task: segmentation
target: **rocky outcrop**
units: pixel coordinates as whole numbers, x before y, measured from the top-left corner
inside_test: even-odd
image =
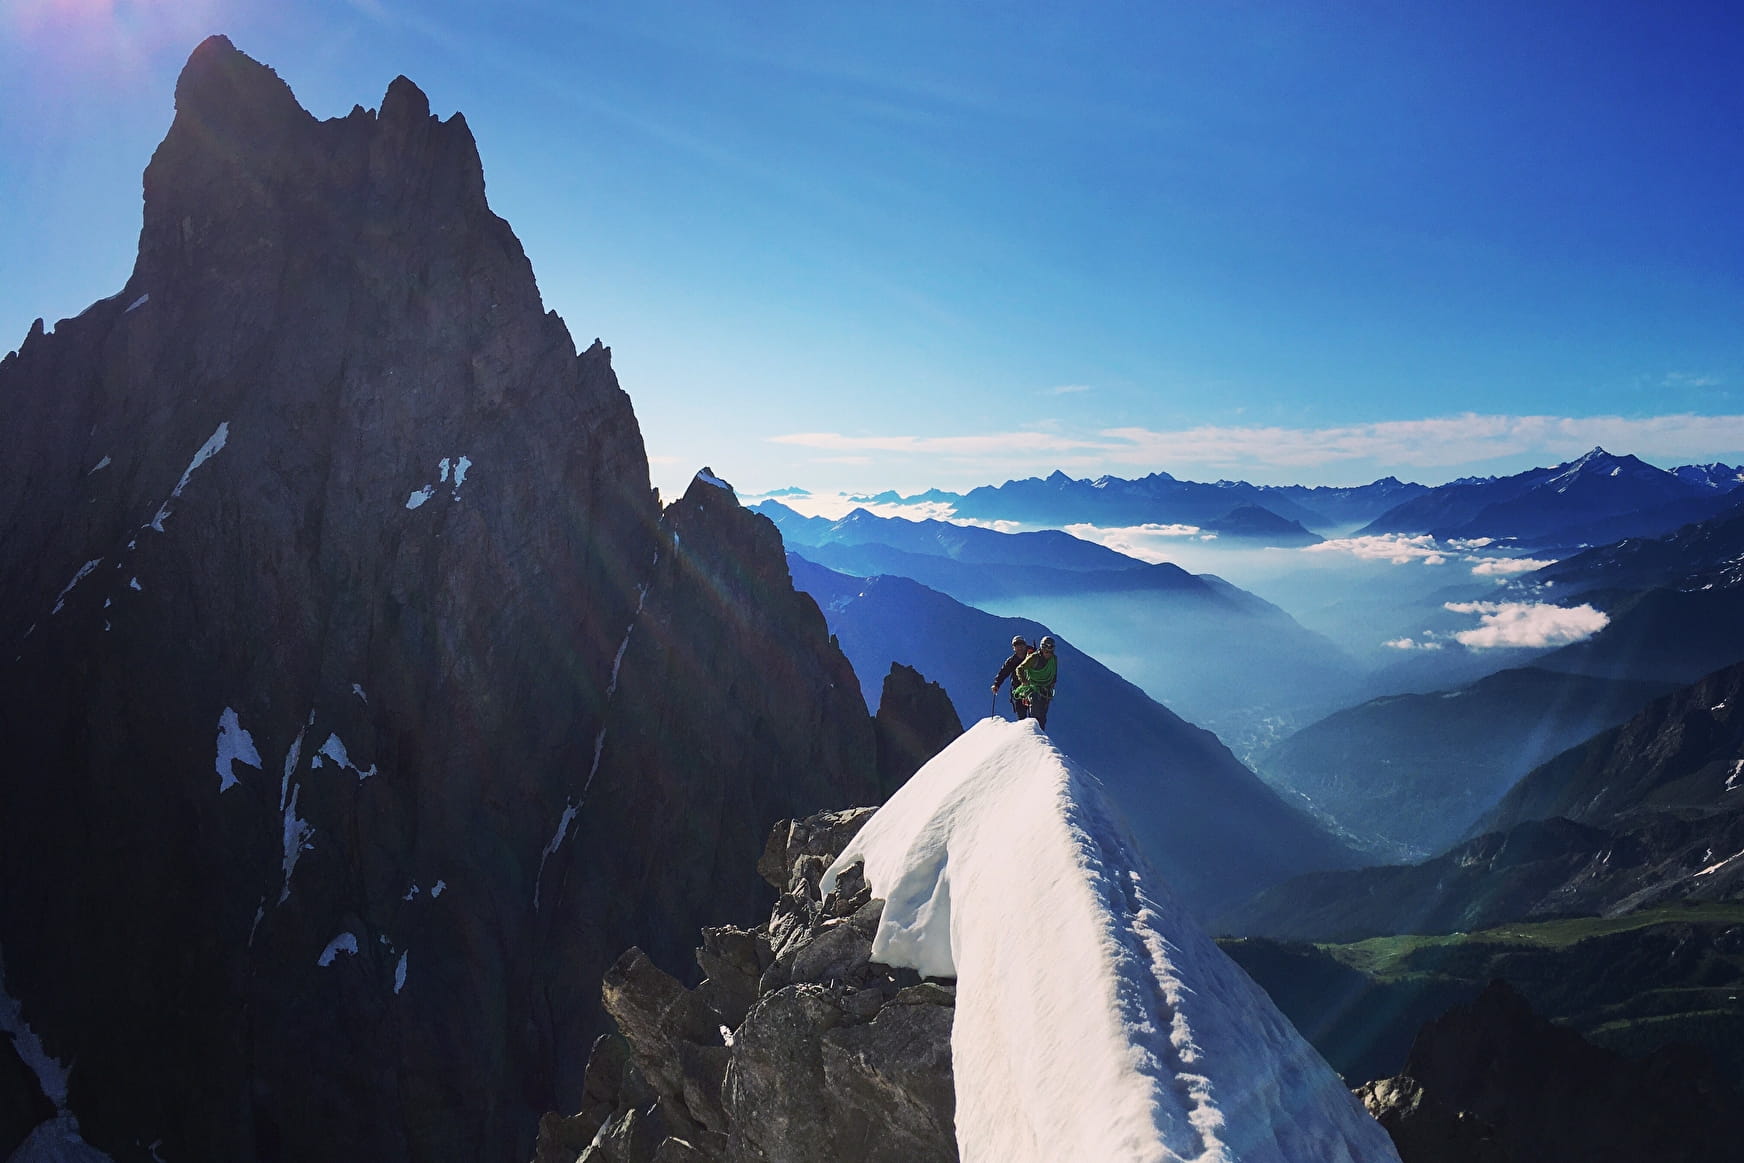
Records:
[[[963,732],[961,720],[948,694],[939,683],[927,681],[915,668],[896,662],[885,677],[874,724],[880,785],[886,797]]]
[[[603,979],[604,1002],[619,1030],[594,1044],[583,1108],[571,1117],[548,1115],[542,1124],[537,1163],[642,1163],[729,1159],[749,1163],[921,1163],[956,1159],[950,1046],[955,984],[872,963],[871,942],[883,909],[854,867],[830,894],[819,893],[818,878],[870,816],[869,807],[782,823],[773,832],[758,870],[783,890],[767,923],[754,929],[707,928],[695,958],[706,976],[689,990],[634,948],[624,954]]]
[[[1537,1016],[1513,988],[1496,981],[1469,1006],[1458,1007],[1423,1028],[1400,1076],[1367,1084],[1357,1093],[1392,1136],[1404,1163],[1628,1163],[1645,1158],[1690,1163],[1717,1163],[1736,1158],[1744,1123],[1738,1095],[1697,1058],[1670,1049],[1638,1061],[1625,1059]]]
[[[463,118],[436,119],[416,85],[396,78],[377,109],[317,122],[271,71],[216,37],[195,50],[177,86],[175,122],[147,168],[139,260],[122,291],[48,331],[40,322],[0,365],[0,410],[11,446],[0,473],[0,946],[7,988],[50,1057],[71,1065],[67,1104],[91,1144],[124,1155],[156,1142],[164,1158],[526,1158],[540,1111],[580,1100],[588,1048],[608,1020],[578,981],[595,980],[627,944],[670,957],[705,920],[754,921],[769,898],[751,871],[770,821],[879,797],[873,731],[856,680],[811,599],[792,592],[776,532],[708,474],[664,511],[650,487],[639,426],[601,343],[579,353],[564,322],[544,310],[526,254],[485,200],[482,164]]]

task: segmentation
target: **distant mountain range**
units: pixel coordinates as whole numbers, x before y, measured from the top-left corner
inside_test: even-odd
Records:
[[[776,522],[792,551],[817,564],[862,577],[904,576],[990,612],[1008,616],[1043,616],[1119,672],[1194,721],[1214,730],[1243,757],[1277,732],[1335,709],[1357,682],[1356,665],[1326,639],[1308,631],[1278,607],[1213,575],[1194,575],[1173,564],[1148,564],[1058,531],[1010,533],[943,522],[880,517],[860,509],[837,521],[804,517],[772,500],[755,507]]]
[[[1067,753],[1103,778],[1151,860],[1188,902],[1203,913],[1310,868],[1352,867],[1355,855],[1298,809],[1289,805],[1245,767],[1211,733],[1185,721],[1056,632],[1061,662],[1059,694],[1049,719],[1049,733]],[[1015,633],[1034,641],[1051,629],[1031,620],[995,617],[906,578],[886,576],[867,579],[837,573],[789,553],[795,587],[812,594],[859,675],[882,674],[897,661],[916,668],[946,688],[966,724],[1000,709],[1009,715],[1005,693],[995,698],[988,689]]]
[[[1744,467],[1717,463],[1660,469],[1629,455],[1617,456],[1597,447],[1576,460],[1501,477],[1470,477],[1432,487],[1386,477],[1365,485],[1344,487],[1269,486],[1239,481],[1191,482],[1160,472],[1134,480],[1111,476],[1077,480],[1062,472],[954,493],[937,489],[906,496],[893,492],[854,498],[867,504],[949,504],[954,518],[1056,528],[1082,523],[1111,527],[1151,524],[1190,525],[1229,541],[1289,547],[1313,543],[1325,534],[1431,534],[1444,539],[1492,539],[1548,549],[1604,544],[1626,537],[1657,536],[1731,508],[1744,496],[1727,498],[1744,483]],[[791,489],[770,496],[792,496]]]
[[[1738,488],[1740,470],[1721,465],[1685,466],[1671,470],[1659,469],[1630,455],[1616,456],[1596,447],[1575,461],[1498,478],[1468,478],[1426,490],[1386,511],[1358,531],[1358,535],[1429,533],[1442,540],[1488,538],[1532,546],[1572,546],[1613,541],[1628,536],[1656,536],[1736,506],[1741,498],[1730,495]]]
[[[1170,563],[1150,564],[1057,530],[1012,533],[942,521],[879,517],[861,508],[838,520],[803,516],[777,502],[768,499],[751,508],[774,520],[788,546],[821,565],[862,576],[889,574],[908,577],[970,602],[1024,595],[1071,594],[1138,591],[1174,595],[1211,606],[1253,612],[1277,609],[1253,595],[1221,582],[1214,584]]]
[[[1134,480],[1111,476],[1076,480],[1057,470],[1047,477],[1008,481],[1003,485],[978,487],[963,495],[934,489],[906,497],[892,492],[863,498],[868,503],[945,503],[957,518],[1051,526],[1085,523],[1108,526],[1147,524],[1189,524],[1221,535],[1249,539],[1275,531],[1287,540],[1272,543],[1290,545],[1319,540],[1310,530],[1349,529],[1426,490],[1424,486],[1386,478],[1367,485],[1348,487],[1264,486],[1235,481],[1203,483],[1179,480],[1164,471]],[[1244,511],[1252,507],[1266,511],[1264,518]]]

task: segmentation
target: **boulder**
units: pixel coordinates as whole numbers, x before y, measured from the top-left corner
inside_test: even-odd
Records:
[[[588,1070],[588,1106],[569,1120],[549,1114],[542,1126],[538,1163],[572,1145],[582,1129],[604,1127],[582,1158],[590,1163],[648,1163],[702,1160],[759,1163],[925,1163],[956,1159],[950,1039],[955,1003],[954,982],[930,980],[871,961],[871,941],[883,911],[856,866],[844,871],[830,895],[819,895],[818,878],[863,824],[871,809],[822,813],[776,826],[759,866],[766,879],[785,887],[766,924],[749,931],[730,927],[706,928],[696,958],[708,977],[689,990],[632,948],[607,974],[602,991],[623,1038],[596,1043]],[[652,1115],[664,1121],[660,1139],[631,1092],[638,1083],[659,1094]]]

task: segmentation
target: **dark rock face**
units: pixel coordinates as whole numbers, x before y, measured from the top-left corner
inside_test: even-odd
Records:
[[[696,955],[707,976],[695,990],[687,990],[635,948],[624,954],[603,979],[605,1003],[620,1031],[595,1044],[585,1106],[569,1119],[549,1114],[542,1126],[537,1163],[577,1158],[583,1163],[650,1163],[681,1159],[762,1163],[923,1163],[956,1159],[950,1043],[955,986],[870,962],[871,943],[882,909],[853,868],[827,897],[818,892],[818,878],[872,813],[861,809],[782,823],[772,832],[760,870],[785,888],[768,923],[755,929],[707,928]]]
[[[768,896],[751,871],[770,820],[878,797],[872,728],[853,674],[810,599],[792,592],[775,529],[707,482],[661,513],[631,406],[598,342],[579,356],[563,321],[543,310],[529,263],[508,225],[488,210],[478,154],[463,119],[436,120],[415,85],[397,78],[377,111],[317,123],[273,73],[215,37],[194,52],[177,88],[177,118],[147,171],[139,260],[123,292],[46,333],[39,323],[0,367],[0,404],[12,446],[0,473],[0,944],[9,992],[51,1056],[73,1064],[68,1103],[91,1143],[124,1154],[158,1141],[166,1158],[527,1158],[538,1113],[582,1096],[586,1050],[606,1019],[576,982],[594,979],[631,942],[667,955],[706,919],[755,918]]]
[[[1473,1160],[1608,1163],[1650,1158],[1695,1163],[1719,1163],[1736,1158],[1744,1123],[1737,1093],[1717,1080],[1703,1062],[1669,1050],[1637,1062],[1622,1058],[1536,1016],[1515,991],[1497,981],[1474,1002],[1428,1024],[1416,1040],[1402,1076],[1366,1085],[1357,1093],[1393,1137],[1404,1163],[1469,1163]]]
[[[880,784],[887,796],[895,791],[928,761],[963,733],[962,723],[948,695],[938,682],[928,682],[916,669],[900,663],[893,663],[885,679],[874,723]]]

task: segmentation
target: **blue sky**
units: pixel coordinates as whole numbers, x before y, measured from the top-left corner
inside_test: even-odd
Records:
[[[118,289],[130,268],[139,224],[139,174],[171,120],[174,77],[195,42],[216,31],[277,70],[317,116],[375,104],[398,72],[420,83],[440,115],[463,110],[480,143],[491,201],[526,245],[545,297],[582,345],[603,338],[641,418],[657,482],[669,493],[705,462],[747,492],[795,484],[819,490],[958,488],[1052,471],[1340,484],[1391,473],[1428,482],[1563,460],[1599,443],[1661,463],[1744,458],[1744,10],[1735,3],[1194,3],[1106,4],[492,3],[192,0],[0,0],[0,350],[17,345],[33,317],[61,318]]]

